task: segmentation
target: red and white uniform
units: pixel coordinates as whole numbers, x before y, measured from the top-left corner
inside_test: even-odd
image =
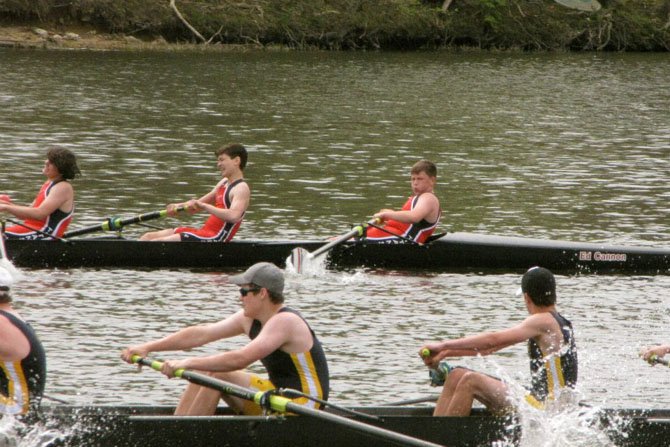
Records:
[[[7,238],[18,239],[47,239],[48,237],[33,230],[38,230],[41,232],[54,235],[58,237],[62,237],[71,221],[74,210],[74,205],[72,210],[66,213],[58,209],[44,219],[43,220],[29,219],[24,220],[24,226],[17,225],[8,227],[4,230]],[[46,181],[42,186],[31,206],[35,208],[39,206],[48,196],[52,187],[58,182],[50,181]]]
[[[200,229],[196,229],[191,227],[179,227],[175,229],[175,233],[180,234],[182,241],[199,241],[222,242],[228,242],[233,239],[242,222],[243,218],[234,223],[227,222],[212,214]],[[240,183],[245,181],[243,179],[239,179],[231,183],[225,182],[217,188],[215,199],[215,207],[223,209],[228,209],[231,205],[231,201],[230,195],[233,188]]]
[[[424,219],[417,223],[405,223],[390,219],[384,223],[383,227],[390,232],[386,232],[380,229],[372,227],[368,227],[366,233],[366,239],[376,241],[389,241],[398,240],[397,235],[409,238],[419,243],[425,243],[435,230],[441,216],[441,210],[437,219],[433,224]],[[403,212],[413,210],[418,202],[420,195],[410,196],[402,208]]]

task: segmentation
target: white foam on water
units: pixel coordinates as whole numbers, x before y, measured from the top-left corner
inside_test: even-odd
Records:
[[[293,255],[288,256],[285,263],[286,265],[285,270],[286,274],[311,276],[314,277],[322,275],[326,273],[326,262],[327,256],[326,255],[314,257],[308,256],[302,256],[299,261],[299,268],[294,263]]]
[[[0,418],[0,447],[49,447],[57,445],[59,441],[68,435],[60,429],[50,427],[46,424],[41,422],[28,425],[10,415],[5,415]]]
[[[610,418],[606,427],[600,423],[603,418],[603,408],[598,406],[589,406],[581,404],[581,395],[579,390],[565,389],[554,401],[548,402],[545,409],[537,409],[526,402],[525,397],[527,390],[524,384],[506,374],[492,358],[486,358],[486,364],[496,370],[495,374],[506,382],[511,390],[511,398],[516,408],[516,412],[521,429],[521,439],[517,445],[511,440],[503,440],[497,443],[491,447],[508,447],[514,445],[521,447],[617,447],[612,438],[625,436],[627,422],[621,418],[617,421]]]

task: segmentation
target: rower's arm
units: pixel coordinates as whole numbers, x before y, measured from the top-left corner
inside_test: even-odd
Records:
[[[383,210],[374,215],[374,217],[378,217],[384,220],[394,220],[405,223],[417,223],[424,219],[430,222],[434,222],[437,220],[439,213],[439,201],[435,195],[431,193],[425,193],[420,196],[416,205],[412,210]]]
[[[547,328],[543,317],[538,319],[538,316],[530,316],[520,324],[514,327],[500,331],[480,334],[453,340],[448,340],[438,343],[426,345],[426,348],[437,355],[436,357],[443,358],[449,356],[465,356],[488,355],[509,346],[522,342],[546,332]]]
[[[30,344],[28,340],[18,327],[14,326],[6,317],[0,315],[0,360],[8,362],[14,362],[19,361],[26,357],[30,351]]]
[[[180,330],[161,339],[145,343],[141,345],[130,347],[123,351],[122,356],[128,362],[134,353],[145,358],[151,352],[174,351],[186,350],[202,346],[216,340],[233,337],[244,333],[245,318],[241,310],[231,316],[216,323],[204,325],[191,326]]]
[[[73,193],[72,186],[66,182],[60,182],[53,186],[44,201],[37,207],[8,204],[0,204],[0,210],[11,214],[20,219],[30,219],[41,220],[45,219],[59,208],[63,208],[67,203],[72,201]],[[66,212],[70,210],[62,210]]]
[[[245,181],[235,186],[231,193],[231,204],[230,208],[226,209],[219,208],[209,203],[198,201],[198,205],[200,208],[224,221],[234,223],[239,221],[243,218],[250,201],[250,190]]]
[[[265,325],[258,336],[241,349],[229,351],[214,355],[187,359],[170,363],[171,367],[216,372],[223,372],[240,370],[265,357],[290,342],[295,332],[295,320],[291,314],[279,314],[271,318]]]

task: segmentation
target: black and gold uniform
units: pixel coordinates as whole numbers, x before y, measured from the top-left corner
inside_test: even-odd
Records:
[[[329,374],[327,362],[322,346],[311,328],[298,312],[288,307],[283,307],[277,312],[290,312],[299,316],[307,325],[312,335],[313,342],[310,351],[290,354],[278,349],[261,360],[269,375],[270,380],[274,387],[295,389],[303,393],[326,401],[329,393]],[[249,337],[254,340],[261,331],[261,324],[259,320],[254,320],[250,329]],[[312,402],[306,402],[305,405],[319,407],[319,405]]]
[[[39,406],[44,391],[46,380],[46,357],[44,349],[36,334],[30,325],[9,312],[0,311],[0,315],[4,316],[26,336],[30,344],[30,352],[23,360],[14,362],[7,362],[0,360],[0,414],[25,414]]]
[[[572,323],[556,312],[551,311],[551,315],[555,318],[561,328],[564,341],[564,346],[560,353],[546,356],[542,352],[535,340],[529,338],[528,345],[528,354],[530,358],[530,365],[532,381],[530,392],[526,400],[536,407],[542,407],[544,402],[554,399],[562,388],[568,387],[572,388],[576,386],[578,374],[578,359]]]

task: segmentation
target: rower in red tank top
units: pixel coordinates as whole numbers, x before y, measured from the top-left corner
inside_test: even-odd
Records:
[[[228,222],[219,218],[216,214],[211,214],[205,223],[199,230],[191,227],[179,227],[175,229],[175,233],[180,234],[182,242],[190,240],[197,241],[230,242],[242,223],[242,218],[236,222]],[[243,179],[239,179],[231,183],[224,179],[216,187],[215,203],[214,207],[222,209],[230,209],[232,202],[231,197],[233,188],[237,187],[240,183],[245,183]]]
[[[411,239],[420,243],[424,243],[434,231],[439,221],[441,214],[440,203],[434,192],[437,176],[437,169],[434,163],[427,160],[421,160],[414,165],[411,170],[411,187],[413,193],[400,210],[396,211],[384,208],[373,216],[383,220],[382,228],[369,227],[366,232],[365,240],[378,241],[388,241],[399,240],[398,236]]]
[[[21,239],[48,239],[50,234],[60,238],[65,232],[72,219],[72,215],[74,211],[74,189],[68,180],[75,178],[80,172],[77,166],[75,155],[67,149],[52,146],[47,152],[47,159],[44,164],[43,173],[48,179],[42,186],[31,206],[14,205],[7,195],[0,196],[0,212],[5,212],[24,220],[23,224],[18,224],[5,228],[6,238]]]
[[[208,241],[227,242],[231,240],[240,226],[250,201],[250,190],[248,184],[244,181],[243,172],[247,162],[247,151],[242,144],[233,143],[216,150],[217,164],[223,178],[212,190],[200,198],[181,203],[167,205],[168,212],[172,215],[179,206],[194,213],[201,210],[210,213],[209,218],[200,229],[185,227],[172,228],[145,233],[139,240],[152,241]]]

